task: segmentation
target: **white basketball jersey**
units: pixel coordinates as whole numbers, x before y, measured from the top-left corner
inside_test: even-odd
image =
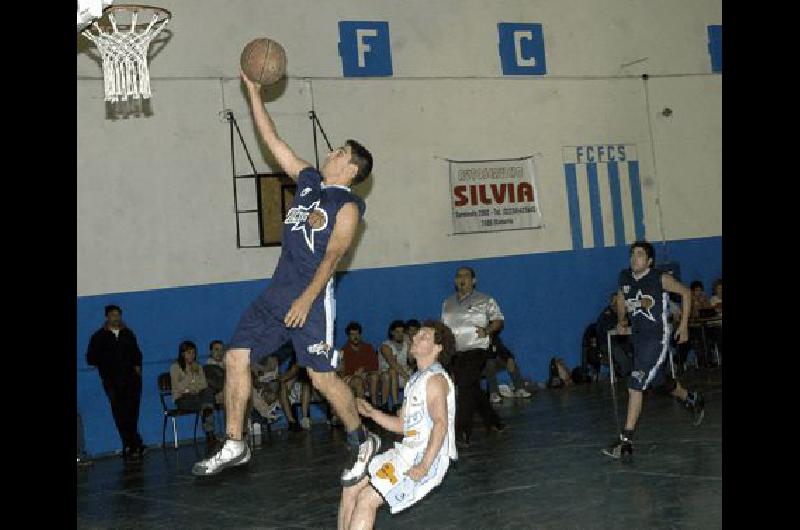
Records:
[[[458,457],[455,441],[455,414],[456,410],[454,384],[442,366],[437,362],[422,371],[415,372],[405,386],[404,393],[404,415],[403,440],[395,446],[408,462],[417,462],[426,449],[432,431],[433,423],[427,407],[427,382],[431,376],[439,374],[444,377],[448,385],[447,403],[448,415],[447,434],[439,454],[455,461]]]

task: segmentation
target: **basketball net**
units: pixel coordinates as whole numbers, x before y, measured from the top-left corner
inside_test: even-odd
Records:
[[[114,5],[106,9],[108,22],[101,26],[96,20],[81,34],[95,44],[101,55],[104,80],[105,100],[111,102],[126,101],[130,97],[135,99],[151,97],[150,80],[147,55],[151,41],[162,31],[171,18],[171,13],[163,8],[139,5]],[[154,12],[148,23],[144,22],[137,24],[139,15],[143,9]],[[123,15],[119,27],[115,15]],[[129,21],[124,17],[129,17],[130,23],[124,24]]]

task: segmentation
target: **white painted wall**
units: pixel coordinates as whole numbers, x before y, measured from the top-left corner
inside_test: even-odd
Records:
[[[571,249],[571,241],[561,146],[582,144],[636,143],[641,167],[648,239],[678,239],[721,234],[721,76],[711,75],[705,25],[721,23],[721,1],[561,0],[484,2],[472,0],[319,2],[306,0],[262,2],[251,0],[160,0],[173,14],[170,40],[151,61],[153,115],[114,121],[106,118],[99,64],[85,52],[78,53],[78,296],[261,278],[272,274],[280,249],[236,249],[228,124],[218,118],[222,108],[233,108],[259,171],[268,171],[267,154],[258,146],[238,76],[238,58],[244,43],[260,35],[280,41],[287,51],[290,79],[268,95],[268,106],[283,137],[308,161],[314,160],[310,121],[311,100],[332,142],[339,144],[350,136],[364,142],[375,156],[373,180],[355,189],[367,198],[366,229],[347,267],[364,268]],[[477,159],[521,156],[538,152],[535,161],[545,228],[538,230],[451,236],[447,165],[440,157]],[[388,20],[395,78],[355,80],[342,78],[337,22],[343,20]],[[497,42],[497,22],[540,22],[544,26],[548,74],[539,78],[501,78]],[[648,82],[649,110],[642,79],[612,77],[643,74],[699,76],[651,77]],[[236,140],[238,173],[249,173],[249,163]],[[668,119],[659,114],[664,106],[674,111]],[[655,167],[650,142],[650,128],[655,142]],[[648,60],[626,67],[620,66],[644,57]],[[655,201],[660,197],[663,223]]]

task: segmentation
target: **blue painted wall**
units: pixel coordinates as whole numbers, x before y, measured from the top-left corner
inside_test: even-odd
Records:
[[[489,293],[497,299],[507,319],[503,338],[516,355],[525,377],[540,381],[545,379],[549,358],[555,355],[564,357],[572,367],[579,362],[581,334],[586,325],[594,320],[605,304],[609,293],[615,289],[618,272],[627,265],[628,250],[624,246],[354,271],[340,274],[338,279],[336,337],[338,347],[344,342],[344,328],[351,319],[363,324],[365,339],[377,346],[385,337],[389,322],[394,319],[438,317],[443,299],[453,292],[453,280],[456,267],[463,264],[474,267],[478,277],[477,289]],[[180,340],[189,339],[197,342],[203,363],[207,357],[207,344],[216,337],[227,341],[244,309],[269,282],[263,280],[81,297],[77,301],[77,364],[78,406],[84,421],[87,451],[93,455],[119,450],[120,443],[97,371],[86,365],[85,352],[91,334],[102,325],[104,304],[115,303],[123,307],[123,318],[137,335],[144,357],[140,431],[147,444],[160,443],[162,414],[156,388],[157,375],[168,370],[176,355]],[[722,237],[713,237],[669,242],[666,246],[656,245],[657,261],[679,261],[684,284],[699,278],[710,289],[711,282],[722,275]],[[190,438],[193,418],[187,417],[179,419],[179,437]]]

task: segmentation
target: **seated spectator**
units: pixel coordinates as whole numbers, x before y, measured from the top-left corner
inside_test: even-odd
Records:
[[[691,311],[690,318],[695,319],[707,316],[708,311],[711,307],[704,289],[703,282],[696,280],[690,283],[691,295]]]
[[[366,394],[367,385],[369,384],[370,398],[373,405],[377,405],[378,395],[377,389],[379,373],[379,366],[377,354],[371,344],[362,341],[362,326],[357,322],[350,322],[346,328],[348,340],[342,349],[343,358],[339,368],[342,378],[350,387],[356,397],[363,399]]]
[[[405,333],[405,323],[401,320],[395,320],[389,325],[388,334],[388,339],[382,343],[380,351],[379,362],[382,385],[383,406],[387,412],[395,412],[400,409],[401,404],[398,399],[398,385],[404,385],[408,381],[410,374],[408,363],[408,354],[410,342]],[[392,398],[392,408],[388,409],[388,397],[390,391]]]
[[[619,310],[616,290],[609,297],[609,305],[601,312],[596,321],[597,346],[603,353],[607,361],[608,358],[608,332],[617,328],[618,319],[617,315]],[[633,364],[633,348],[629,335],[617,335],[612,340],[612,351],[611,353],[614,365],[615,373],[617,377],[625,377],[631,372]]]
[[[691,308],[690,319],[701,319],[716,315],[716,311],[711,306],[704,290],[703,282],[696,280],[690,283],[691,295]],[[710,357],[706,343],[703,342],[703,332],[699,327],[689,326],[689,339],[690,349],[694,350],[700,367],[707,367],[711,365]]]
[[[197,356],[196,344],[188,340],[180,343],[178,350],[178,359],[171,365],[170,373],[173,401],[179,409],[190,411],[200,412],[203,419],[203,426],[206,436],[206,455],[210,456],[216,452],[218,441],[214,433],[214,391],[208,387],[203,370],[196,360]]]
[[[220,340],[213,340],[209,345],[209,357],[206,364],[209,365],[214,365],[218,366],[223,369],[225,368],[224,363],[224,343]]]
[[[289,431],[311,430],[310,407],[312,385],[305,369],[300,367],[293,358],[285,372],[278,377],[280,403],[286,417]],[[292,404],[300,402],[302,418],[298,422],[293,411]]]
[[[718,278],[712,285],[712,290],[713,294],[709,302],[712,307],[714,308],[718,315],[722,316],[722,278]]]
[[[224,360],[224,353],[223,342],[219,340],[213,340],[209,346],[209,357],[204,368],[204,372],[208,386],[215,392],[215,402],[218,404],[224,404]]]
[[[591,323],[585,329],[582,337],[581,346],[581,369],[584,371],[588,370],[592,373],[592,378],[596,381],[600,373],[602,364],[608,365],[607,356],[604,349],[600,349],[597,333],[597,327],[596,323]]]
[[[572,386],[573,382],[571,378],[571,374],[562,358],[552,357],[550,363],[550,374],[547,383],[547,388],[560,388],[566,386]]]
[[[503,397],[510,398],[514,397],[529,398],[532,394],[525,389],[525,385],[520,372],[519,367],[515,360],[513,353],[508,349],[500,339],[498,334],[492,337],[492,341],[490,347],[490,356],[487,360],[483,372],[487,379],[490,392],[490,400],[493,404],[501,402]],[[514,390],[506,392],[505,387],[501,390],[498,384],[497,377],[497,372],[507,370],[511,378]]]
[[[270,423],[278,419],[277,411],[279,407],[283,410],[290,431],[298,431],[311,428],[309,412],[310,402],[310,381],[305,371],[296,365],[296,357],[292,342],[287,342],[274,352],[264,357],[255,365],[251,369],[253,376],[253,392],[252,396],[253,410],[263,419]],[[301,422],[297,421],[291,405],[302,401],[303,418]],[[289,363],[284,373],[280,374],[280,365],[288,359]]]
[[[208,359],[207,364],[218,366],[224,370],[225,368],[225,347],[221,340],[217,339],[212,341],[208,346]]]
[[[279,372],[279,358],[275,353],[264,357],[255,365],[251,367],[252,379],[252,385],[251,398],[252,408],[251,415],[254,411],[257,415],[254,419],[255,421],[272,423],[278,419],[276,412],[279,405],[278,401],[279,393],[278,370]]]

